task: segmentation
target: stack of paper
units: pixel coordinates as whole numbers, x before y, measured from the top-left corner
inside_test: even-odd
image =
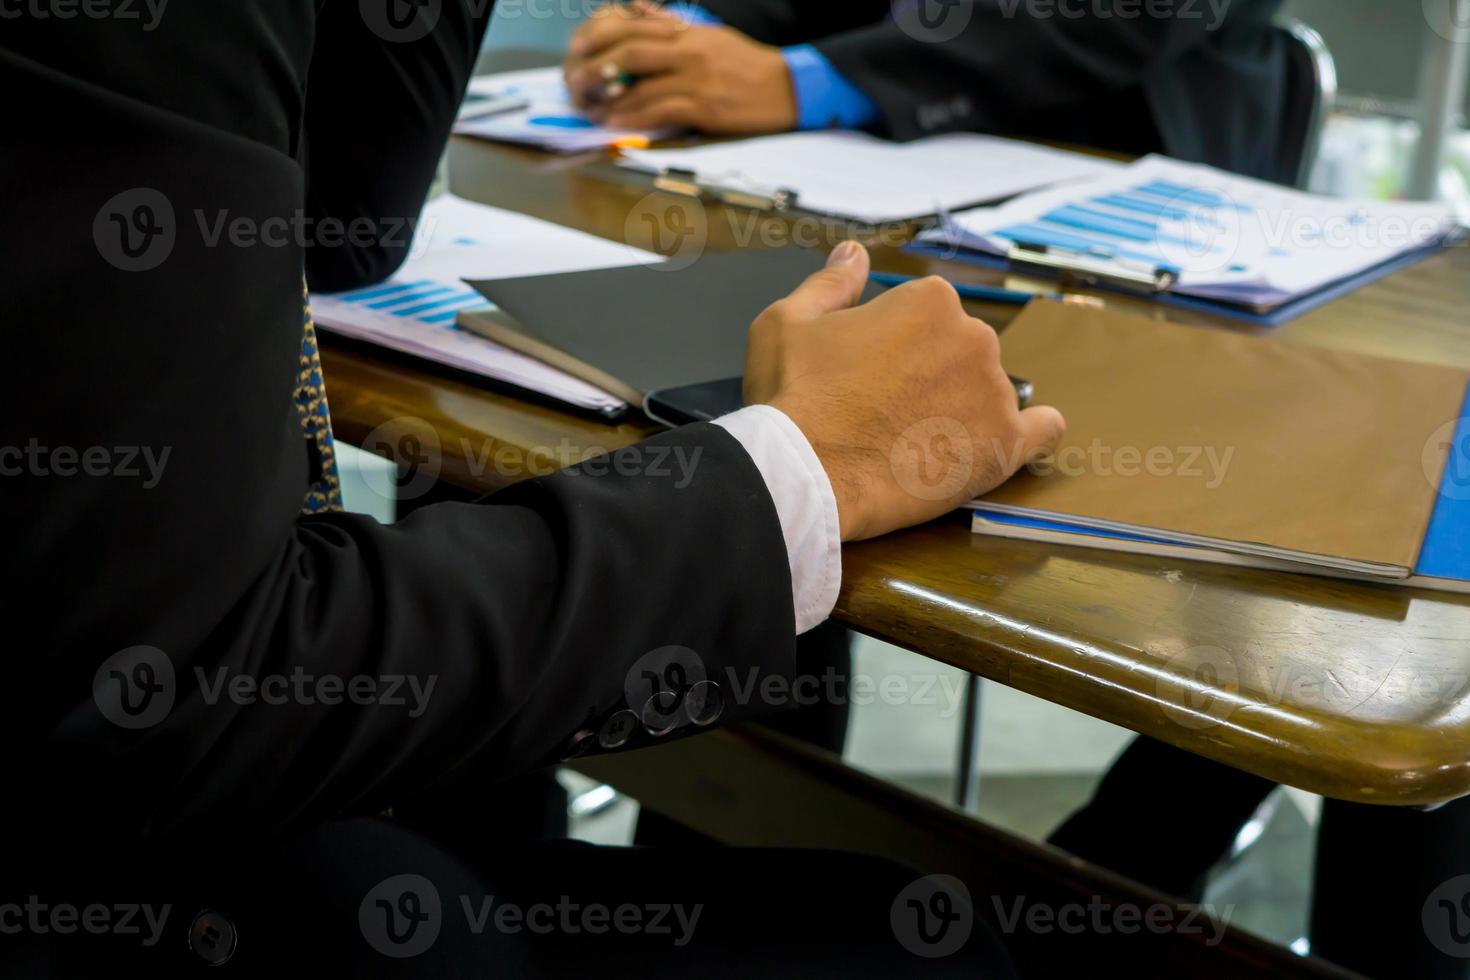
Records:
[[[633,140],[651,141],[672,135],[672,130],[647,131],[619,130],[600,125],[585,117],[573,106],[560,69],[553,67],[480,76],[471,79],[468,90],[471,96],[509,98],[528,103],[525,108],[481,118],[468,118],[453,127],[456,134],[529,145],[557,152],[572,153],[603,148]]]
[[[1214,169],[1154,156],[1082,183],[1035,192],[995,208],[977,209],[952,216],[943,227],[921,234],[918,242],[1004,257],[1017,242],[1039,245],[1172,270],[1178,274],[1177,294],[1265,310],[1289,303],[1444,241],[1459,230],[1452,208],[1441,204],[1341,200],[1311,195]]]
[[[950,134],[896,144],[858,131],[829,131],[787,134],[678,149],[624,151],[622,165],[657,173],[674,170],[692,173],[701,185],[770,198],[780,191],[795,195],[795,206],[801,210],[874,224],[917,218],[983,202],[999,200],[1030,189],[1112,172],[1121,165],[1093,157],[1001,138],[969,134]]]
[[[626,407],[624,403],[596,387],[458,327],[454,321],[460,311],[493,309],[483,297],[460,281],[466,277],[484,279],[579,271],[658,261],[658,256],[518,214],[448,196],[433,200],[424,210],[407,262],[392,279],[374,286],[338,294],[312,293],[311,302],[316,323],[325,330],[360,339],[549,396],[578,407],[612,414]]]

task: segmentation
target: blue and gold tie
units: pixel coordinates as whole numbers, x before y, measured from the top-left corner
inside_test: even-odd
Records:
[[[329,409],[321,367],[317,341],[307,293],[303,283],[303,337],[295,399],[305,437],[310,464],[308,489],[303,502],[302,511],[309,514],[342,510],[342,499]]]

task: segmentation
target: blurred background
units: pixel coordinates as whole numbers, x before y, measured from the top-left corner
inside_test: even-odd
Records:
[[[1404,193],[1419,132],[1417,99],[1425,70],[1426,4],[1420,0],[1287,0],[1283,13],[1301,19],[1321,33],[1337,61],[1341,89],[1336,112],[1328,123],[1322,151],[1310,189],[1345,196],[1392,198]],[[486,47],[561,51],[588,0],[499,0]],[[1441,195],[1470,209],[1470,135],[1464,131],[1464,121],[1470,113],[1470,94],[1460,100],[1460,132],[1453,140],[1441,185]]]
[[[1419,135],[1430,36],[1424,8],[1437,0],[1289,0],[1284,11],[1319,30],[1337,61],[1340,89],[1310,188],[1342,196],[1393,198],[1406,194]],[[1041,840],[1090,794],[1097,780],[1132,733],[996,684],[981,686],[978,813],[982,819],[1033,840]],[[965,677],[960,671],[864,636],[855,643],[855,675],[877,691],[885,681],[909,693],[905,696],[854,698],[852,726],[844,755],[849,762],[937,800],[954,802]],[[1237,839],[1235,853],[1214,872],[1205,898],[1237,925],[1304,953],[1316,826],[1321,799],[1299,790],[1277,790]],[[499,0],[486,48],[561,52],[588,0]],[[638,804],[566,770],[559,776],[573,793],[574,835],[603,843],[630,843]],[[382,492],[394,482],[389,463],[342,446],[348,506],[391,521],[395,503]],[[1470,99],[1463,98],[1438,192],[1470,214],[1470,134],[1464,131]]]

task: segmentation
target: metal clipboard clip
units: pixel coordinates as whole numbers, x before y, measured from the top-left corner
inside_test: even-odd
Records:
[[[654,175],[654,187],[664,191],[697,198],[708,196],[728,205],[769,211],[786,212],[797,208],[798,192],[788,189],[760,190],[739,186],[738,179],[730,181],[702,180],[695,171],[675,168],[667,168]]]
[[[1027,242],[1015,241],[1007,256],[1010,266],[1018,272],[1050,274],[1059,278],[1065,288],[1093,288],[1101,286],[1141,295],[1155,295],[1170,290],[1179,280],[1178,270],[1120,257],[1106,249],[1078,250]]]

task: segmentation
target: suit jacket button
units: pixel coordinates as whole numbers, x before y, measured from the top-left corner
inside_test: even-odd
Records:
[[[678,695],[670,691],[663,691],[649,698],[640,712],[639,717],[647,731],[654,736],[664,736],[673,731],[679,724],[682,702]]]
[[[632,710],[624,709],[616,712],[605,721],[598,734],[598,743],[605,749],[612,750],[620,748],[628,742],[639,724],[639,717]]]
[[[693,685],[685,696],[684,703],[684,713],[693,724],[702,727],[714,724],[722,714],[725,706],[723,691],[717,682],[705,680]]]
[[[570,737],[563,748],[560,758],[562,762],[567,762],[586,755],[593,747],[597,739],[597,733],[589,729],[584,729],[577,732]]]
[[[209,966],[219,966],[224,964],[234,955],[238,938],[235,926],[226,916],[214,910],[203,910],[197,914],[190,926],[188,934],[188,947]]]

